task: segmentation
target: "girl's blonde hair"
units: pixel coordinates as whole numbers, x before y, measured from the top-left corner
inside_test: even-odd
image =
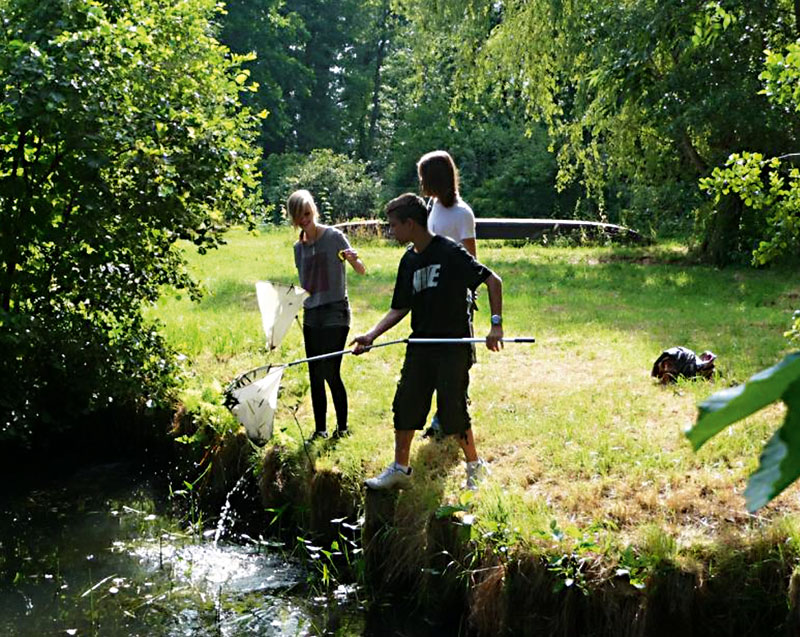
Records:
[[[300,189],[292,193],[287,200],[286,208],[289,218],[293,225],[298,225],[298,220],[306,210],[311,210],[316,221],[319,216],[318,209],[310,192],[304,189]]]

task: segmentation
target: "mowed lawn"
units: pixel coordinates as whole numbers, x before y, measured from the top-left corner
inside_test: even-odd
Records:
[[[800,302],[800,280],[790,270],[718,269],[692,263],[680,246],[573,248],[479,242],[478,257],[503,278],[505,336],[535,336],[536,345],[508,344],[500,354],[481,348],[470,378],[471,410],[479,453],[491,463],[491,478],[471,504],[477,520],[503,520],[514,541],[534,545],[547,535],[553,521],[574,537],[600,530],[612,534],[616,545],[664,542],[676,553],[721,539],[740,541],[759,534],[798,509],[798,489],[793,486],[756,516],[746,514],[742,492],[762,447],[782,420],[783,406],[773,406],[722,433],[698,453],[693,453],[682,431],[694,421],[698,401],[777,362],[789,349],[783,334]],[[187,357],[187,394],[217,403],[224,384],[238,373],[266,362],[286,362],[303,357],[301,329],[295,325],[277,351],[266,353],[253,285],[258,279],[295,283],[291,229],[278,227],[253,234],[234,229],[226,247],[203,256],[188,252],[192,270],[208,292],[199,304],[170,291],[154,310],[173,346]],[[391,403],[403,356],[403,345],[344,358],[343,373],[349,394],[352,437],[336,443],[322,442],[310,447],[318,467],[339,470],[357,484],[393,459]],[[456,444],[416,440],[411,451],[416,483],[399,498],[411,525],[443,504],[459,502],[464,469]],[[401,247],[388,241],[353,241],[368,269],[366,277],[348,273],[354,335],[368,330],[388,308]],[[713,382],[684,382],[664,388],[650,377],[651,364],[663,349],[676,345],[717,353],[720,376]],[[300,432],[307,436],[314,430],[304,365],[286,370],[276,424],[276,440],[300,450]],[[475,321],[476,333],[483,336],[489,329],[488,299],[484,287]],[[381,339],[404,338],[409,332],[407,319]],[[331,405],[328,429],[335,427]]]

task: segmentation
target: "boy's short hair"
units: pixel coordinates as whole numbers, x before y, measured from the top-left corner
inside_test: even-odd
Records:
[[[427,223],[428,211],[424,201],[421,197],[412,193],[405,193],[388,202],[384,213],[388,216],[394,216],[398,221],[405,222],[408,218],[412,219],[422,227],[427,227]]]

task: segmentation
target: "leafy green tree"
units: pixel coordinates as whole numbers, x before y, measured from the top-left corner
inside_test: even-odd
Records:
[[[763,506],[800,477],[800,352],[794,352],[776,365],[755,375],[743,385],[718,392],[701,404],[696,425],[686,433],[694,448],[698,448],[724,428],[780,399],[786,406],[786,414],[783,424],[764,447],[757,470],[750,478],[745,494],[748,510],[753,511]],[[732,204],[761,216],[762,230],[754,239],[761,239],[750,253],[755,264],[766,264],[788,255],[796,257],[800,245],[800,171],[795,167],[786,168],[783,164],[784,157],[766,159],[759,153],[744,152],[730,155],[724,168],[715,168],[711,176],[701,182],[704,188],[713,195],[715,205]],[[768,52],[762,78],[765,83],[764,93],[779,105],[789,107],[795,112],[800,111],[800,44],[790,44],[784,53]],[[786,335],[792,343],[800,343],[800,309],[794,313],[792,325]]]
[[[701,185],[714,199],[704,212],[704,222],[712,223],[732,208],[739,210],[737,231],[741,231],[742,219],[754,219],[757,227],[744,234],[749,241],[738,250],[751,257],[754,264],[763,265],[785,256],[796,256],[800,248],[800,170],[792,164],[800,155],[795,153],[769,158],[758,152],[746,151],[729,155],[724,167],[715,168],[710,177],[701,181]],[[778,106],[790,109],[796,114],[800,112],[800,42],[787,45],[785,52],[768,51],[763,71],[760,76],[764,83],[763,94]]]
[[[381,116],[384,104],[385,80],[384,75],[387,61],[395,49],[398,32],[399,18],[392,9],[390,0],[363,0],[356,14],[357,20],[348,21],[352,35],[352,45],[347,48],[348,55],[345,67],[345,84],[341,100],[345,113],[343,133],[347,142],[346,147],[358,157],[366,161],[372,159],[381,135],[392,134],[385,129],[386,120]]]
[[[265,186],[265,194],[269,202],[275,206],[276,214],[273,221],[278,222],[283,214],[283,205],[292,191],[302,188],[309,190],[315,198],[322,220],[326,223],[338,223],[357,218],[368,218],[378,215],[381,182],[369,173],[365,163],[334,152],[329,149],[316,149],[307,156],[300,154],[273,155],[267,161],[267,171],[270,176],[269,184]]]
[[[683,228],[691,224],[693,207],[700,201],[696,180],[742,145],[768,154],[798,134],[797,124],[786,120],[783,112],[757,96],[759,61],[765,45],[786,42],[797,34],[792,2],[778,0],[762,3],[744,3],[731,0],[697,3],[638,0],[622,3],[605,0],[580,0],[568,3],[546,0],[500,3],[485,0],[429,2],[405,0],[408,13],[431,31],[456,30],[462,44],[457,57],[456,100],[490,94],[500,103],[522,103],[531,119],[546,122],[558,161],[560,186],[579,182],[597,205],[598,216],[608,215],[612,206],[632,210],[628,217],[645,221],[652,216],[653,201],[667,209],[658,215],[682,220]]]
[[[156,0],[3,0],[0,4],[0,347],[0,424],[2,437],[29,440],[39,424],[51,429],[67,425],[82,414],[113,404],[163,400],[174,380],[174,363],[155,328],[142,318],[142,304],[156,299],[161,285],[194,288],[176,244],[180,238],[194,242],[201,252],[219,244],[228,221],[247,221],[258,204],[257,154],[252,144],[259,119],[240,105],[238,95],[250,85],[240,57],[231,55],[214,37],[217,4],[212,0],[188,0],[179,3]]]
[[[444,28],[431,31],[424,24],[411,20],[398,25],[393,45],[384,73],[383,112],[391,114],[391,121],[384,126],[390,133],[381,140],[373,164],[384,174],[389,194],[393,195],[405,190],[418,190],[416,163],[424,153],[437,148],[445,149],[453,155],[459,168],[463,195],[480,217],[548,217],[573,214],[577,198],[575,191],[556,193],[555,182],[557,167],[544,126],[526,120],[523,109],[517,103],[499,104],[484,94],[457,103],[456,80],[460,61],[458,33]]]
[[[266,154],[287,152],[295,149],[295,117],[299,111],[303,96],[309,91],[314,80],[313,71],[302,62],[300,52],[308,43],[310,36],[301,16],[289,8],[284,0],[228,0],[225,4],[225,13],[221,18],[220,40],[236,54],[247,55],[254,53],[255,57],[244,64],[258,90],[243,94],[243,102],[257,112],[266,110],[270,115],[262,120],[260,142]]]

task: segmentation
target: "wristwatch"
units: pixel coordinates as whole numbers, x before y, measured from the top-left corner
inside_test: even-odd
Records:
[[[492,315],[490,320],[492,326],[498,326],[502,325],[502,316],[498,314],[493,314],[495,315]]]

